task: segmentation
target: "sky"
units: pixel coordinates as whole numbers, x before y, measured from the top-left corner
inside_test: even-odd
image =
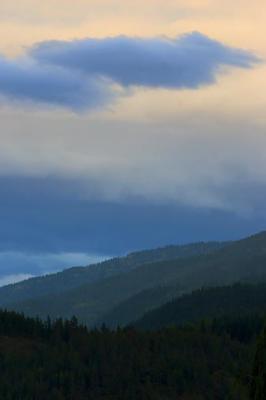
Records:
[[[45,0],[1,0],[0,8],[0,285],[76,265],[85,265],[135,250],[191,241],[237,239],[266,228],[266,114],[266,46],[265,37],[266,4],[264,0],[166,0],[89,0]]]

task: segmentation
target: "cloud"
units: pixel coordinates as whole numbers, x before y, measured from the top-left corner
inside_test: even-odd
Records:
[[[21,273],[23,274],[18,274],[3,276],[5,277],[0,278],[0,287],[15,283],[29,279],[33,277],[33,275],[25,274]]]
[[[48,194],[56,191],[58,200],[53,210],[58,213],[64,210],[69,217],[60,221],[63,232],[67,228],[73,212],[77,217],[79,208],[84,209],[88,200],[95,202],[107,202],[120,204],[135,199],[146,202],[160,204],[180,204],[212,209],[229,210],[244,214],[264,212],[264,198],[266,183],[265,171],[266,167],[265,153],[266,139],[264,132],[266,127],[251,123],[246,117],[243,121],[235,120],[226,120],[210,114],[203,116],[202,113],[177,115],[178,121],[145,123],[125,121],[95,120],[91,117],[78,118],[54,113],[48,119],[47,114],[36,113],[32,114],[16,112],[9,115],[1,112],[0,179],[1,197],[7,208],[0,206],[0,220],[6,219],[8,214],[16,213],[19,223],[14,222],[13,230],[19,224],[28,230],[27,218],[21,220],[20,209],[28,209],[28,203],[46,204]],[[39,197],[30,196],[23,178],[32,178],[32,188]],[[42,212],[40,217],[45,225],[50,223],[45,217],[46,213]],[[77,196],[81,203],[74,207],[72,201]],[[39,232],[32,231],[27,233],[37,239]],[[21,180],[11,180],[12,176],[19,176]],[[18,197],[20,203],[20,207],[15,203]],[[40,242],[44,243],[45,238],[39,238]],[[83,226],[82,217],[79,223]],[[6,233],[0,241],[5,239]]]
[[[238,238],[249,234],[266,228],[265,198],[266,188],[260,191],[261,213],[246,218],[229,211],[199,207],[177,203],[163,204],[141,199],[125,199],[120,203],[114,203],[93,199],[81,199],[76,193],[71,182],[56,181],[51,178],[46,180],[36,179],[24,179],[20,177],[9,177],[0,180],[1,192],[5,193],[0,199],[0,278],[9,275],[24,273],[36,275],[57,271],[69,266],[84,265],[102,260],[99,256],[92,255],[116,255],[139,249],[156,247],[173,243],[207,240],[218,240]],[[239,186],[234,190],[239,190],[238,196],[244,196],[254,191],[259,192],[258,188],[246,185],[240,192]]]
[[[72,252],[113,255],[140,248],[151,247],[174,242],[240,236],[265,228],[266,164],[265,153],[266,139],[264,126],[260,127],[247,121],[226,121],[208,116],[204,121],[201,115],[179,116],[178,124],[174,122],[148,124],[111,121],[95,121],[87,116],[81,118],[52,115],[51,119],[36,113],[32,115],[17,112],[1,118],[0,179],[1,194],[0,203],[0,250],[46,252]],[[3,261],[0,265],[8,264]]]
[[[36,45],[30,52],[31,56],[40,62],[62,66],[82,72],[89,76],[109,78],[119,84],[126,87],[130,86],[157,87],[174,89],[185,88],[193,89],[205,84],[213,83],[221,65],[225,65],[243,68],[250,68],[257,60],[255,56],[246,51],[228,47],[197,32],[193,32],[179,37],[173,40],[165,38],[155,38],[151,39],[131,38],[122,36],[113,38],[76,40],[71,42],[58,41],[44,42]]]
[[[10,283],[12,283],[35,276],[43,275],[59,271],[69,267],[78,266],[83,266],[95,263],[100,262],[107,258],[106,256],[76,252],[55,252],[53,253],[46,250],[45,252],[22,251],[18,251],[14,250],[4,251],[0,251],[0,286]],[[32,243],[32,249],[34,249],[33,241]]]
[[[0,57],[0,96],[16,102],[39,104],[64,107],[76,110],[89,109],[103,106],[112,101],[118,94],[117,85],[124,89],[121,93],[129,94],[128,87],[137,87],[179,89],[185,88],[196,89],[203,85],[214,83],[221,66],[228,66],[244,68],[251,68],[258,60],[254,55],[246,51],[226,46],[199,33],[195,32],[177,38],[173,40],[165,38],[156,38],[150,39],[123,37],[124,36],[102,39],[88,39],[65,42],[56,41],[39,43],[34,46],[23,56],[11,61],[4,57]]]
[[[53,66],[41,65],[28,58],[23,58],[13,61],[0,57],[0,96],[5,97],[16,102],[44,103],[53,106],[61,106],[75,109],[92,108],[101,105],[108,99],[110,92],[108,88],[101,81],[88,78],[84,79],[82,75],[76,72],[59,67]]]

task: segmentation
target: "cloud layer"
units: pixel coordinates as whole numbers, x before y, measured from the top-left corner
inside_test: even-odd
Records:
[[[238,238],[260,230],[265,229],[266,222],[265,213],[265,199],[266,187],[261,192],[261,200],[262,212],[246,218],[229,211],[193,207],[179,203],[163,204],[134,199],[117,203],[106,202],[98,200],[79,198],[71,183],[58,179],[27,179],[16,176],[0,180],[1,190],[5,194],[0,199],[0,278],[5,276],[19,273],[36,274],[41,274],[61,269],[68,266],[87,264],[100,259],[89,255],[116,255],[139,249],[156,247],[172,243],[209,240],[218,240]],[[243,196],[257,188],[246,186],[239,195]]]
[[[74,252],[76,253],[63,252],[51,253],[46,251],[41,253],[35,252],[35,253],[27,251],[0,251],[0,287],[10,283],[14,283],[34,276],[43,275],[60,271],[66,268],[76,266],[83,266],[100,262],[107,258],[107,257],[84,253]]]
[[[101,106],[111,101],[117,94],[114,87],[118,85],[127,93],[128,87],[138,87],[179,89],[183,88],[196,89],[201,86],[213,83],[222,66],[228,66],[244,68],[251,68],[258,60],[254,55],[246,51],[226,46],[199,33],[195,32],[171,40],[166,38],[143,39],[139,38],[119,37],[100,39],[88,39],[65,42],[56,41],[39,43],[28,50],[27,54],[12,61],[0,57],[0,96],[17,101],[26,101],[75,109],[88,109]]]
[[[22,180],[14,185],[10,179],[2,181],[3,176],[19,176],[40,179],[40,184],[35,181],[36,191],[41,193],[41,199],[45,200],[48,193],[59,187],[57,182],[47,187],[43,186],[43,179],[60,178],[69,185],[60,187],[60,193],[66,193],[58,207],[68,207],[65,198],[72,198],[73,193],[84,200],[103,201],[119,203],[132,199],[137,199],[154,203],[177,203],[198,207],[227,210],[247,214],[258,211],[264,202],[260,202],[261,192],[258,187],[266,188],[265,128],[249,122],[247,118],[242,121],[229,121],[207,114],[204,119],[202,114],[177,115],[177,121],[146,123],[137,122],[97,121],[90,117],[68,117],[64,114],[50,116],[16,112],[9,115],[1,112],[0,178],[2,199],[13,213],[18,207],[10,200],[19,198],[22,207],[22,198],[27,208],[28,194]],[[5,200],[5,193],[11,193],[14,187],[20,190],[20,195],[16,194]],[[27,227],[27,221],[19,221],[23,226]],[[250,190],[251,185],[258,188]],[[36,205],[41,202],[37,198]],[[3,219],[6,214],[3,210]]]

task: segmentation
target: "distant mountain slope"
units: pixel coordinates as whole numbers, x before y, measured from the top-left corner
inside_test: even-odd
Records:
[[[108,312],[100,317],[96,322],[99,327],[103,324],[111,328],[124,327],[134,321],[140,319],[145,313],[162,305],[182,295],[182,289],[177,286],[159,286],[153,288],[144,290],[121,302]]]
[[[162,261],[171,259],[188,257],[199,254],[206,254],[221,248],[227,243],[211,242],[207,243],[196,243],[185,245],[175,245],[155,249],[136,252],[130,254],[124,257],[119,257],[108,260],[101,263],[92,265],[85,267],[74,267],[58,273],[34,278],[11,285],[0,288],[0,305],[5,305],[9,303],[21,302],[33,298],[62,293],[76,288],[82,285],[92,283],[127,272],[145,263],[157,261]]]
[[[104,323],[110,327],[124,326],[135,320],[139,319],[145,313],[169,301],[187,291],[187,285],[190,284],[192,289],[207,285],[211,286],[216,285],[231,284],[239,280],[243,282],[258,282],[261,280],[266,281],[266,264],[265,259],[266,237],[265,232],[234,243],[220,251],[205,259],[206,269],[201,276],[199,273],[194,276],[189,276],[190,266],[187,267],[187,276],[183,276],[183,280],[189,277],[189,281],[185,284],[184,280],[177,282],[175,287],[173,280],[168,286],[160,286],[140,292],[120,303],[98,319],[98,324]],[[201,257],[197,260],[193,260],[195,267],[198,261],[202,262],[205,260]],[[209,268],[212,264],[217,269]],[[204,277],[205,282],[201,279]],[[196,267],[201,269],[202,267]]]
[[[257,314],[265,315],[266,311],[266,283],[252,285],[242,284],[237,284],[227,287],[217,287],[198,290],[190,294],[183,295],[183,296],[165,304],[157,309],[147,313],[139,320],[133,323],[136,328],[147,329],[155,330],[171,326],[179,326],[187,323],[199,321],[203,319],[209,319],[230,316],[258,315]]]
[[[184,261],[185,270],[180,270],[179,281],[170,280],[168,286],[160,286],[140,292],[121,302],[99,319],[98,323],[104,323],[110,327],[124,326],[135,320],[140,319],[143,314],[171,300],[185,292],[205,286],[219,286],[227,284],[231,284],[239,281],[253,283],[262,281],[266,281],[266,234],[262,233],[249,238],[235,242],[226,247],[220,251],[206,257],[202,256]]]
[[[199,255],[154,263],[146,263],[126,273],[79,287],[69,291],[33,299],[28,301],[6,304],[8,308],[17,310],[33,316],[38,315],[45,318],[48,314],[52,317],[70,317],[74,314],[82,321],[92,326],[121,303],[145,290],[159,287],[176,287],[177,295],[207,286],[217,286],[228,285],[239,281],[244,282],[255,282],[266,281],[266,232],[256,235],[230,244],[209,254]],[[168,301],[165,297],[162,302]],[[155,306],[159,305],[156,299]]]

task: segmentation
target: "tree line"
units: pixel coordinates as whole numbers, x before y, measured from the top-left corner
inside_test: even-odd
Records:
[[[96,400],[246,400],[265,400],[266,348],[266,333],[260,334],[265,320],[261,316],[220,318],[180,327],[171,327],[155,331],[139,331],[132,327],[114,330],[110,330],[103,326],[99,329],[89,330],[84,326],[80,325],[74,317],[70,320],[43,321],[11,312],[0,311],[0,398],[7,400]]]

